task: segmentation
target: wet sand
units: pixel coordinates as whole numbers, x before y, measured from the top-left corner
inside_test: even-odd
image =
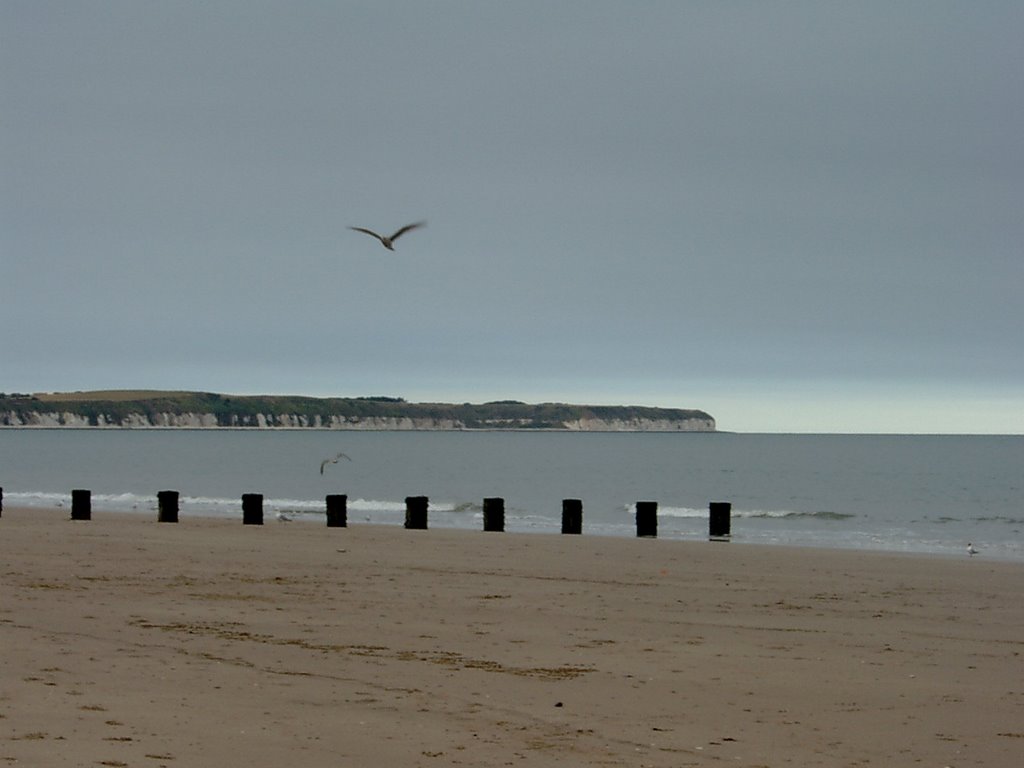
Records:
[[[977,557],[947,558],[666,540],[404,529],[370,524],[336,529],[304,522],[244,526],[238,521],[192,518],[170,525],[148,516],[94,511],[89,522],[70,522],[67,510],[7,509],[0,516],[0,765],[55,766],[402,766],[1010,766],[1024,763],[1024,566]]]

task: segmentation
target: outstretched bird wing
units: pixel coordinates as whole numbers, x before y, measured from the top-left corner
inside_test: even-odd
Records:
[[[382,236],[371,230],[365,228],[357,227],[351,227],[350,225],[349,229],[367,234],[383,242]]]
[[[405,226],[401,228],[393,234],[390,238],[392,241],[396,239],[405,233],[411,230],[421,227],[425,226],[426,222],[422,221],[411,224]]]

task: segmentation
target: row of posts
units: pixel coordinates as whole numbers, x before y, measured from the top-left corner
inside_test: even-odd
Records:
[[[711,502],[709,506],[709,538],[718,541],[728,541],[731,535],[731,502]],[[658,526],[658,501],[637,501],[636,506],[636,529],[638,537],[656,537]],[[405,499],[405,529],[427,529],[429,500],[427,496],[410,496]],[[505,528],[505,506],[503,497],[483,498],[483,531],[502,532]],[[561,533],[566,534],[582,534],[583,504],[581,499],[563,499],[562,504],[562,520]],[[332,494],[326,496],[327,527],[347,527],[347,494]],[[178,491],[161,491],[157,493],[158,505],[158,522],[178,523],[179,497]],[[263,525],[263,494],[242,494],[243,525]],[[72,491],[71,520],[91,520],[91,491],[79,489]],[[0,488],[0,513],[2,513],[2,488]]]

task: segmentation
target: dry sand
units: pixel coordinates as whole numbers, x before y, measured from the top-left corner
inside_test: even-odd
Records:
[[[307,768],[354,766],[1024,766],[1024,565],[976,558],[941,558],[714,543],[404,529],[366,525],[334,530],[316,524],[268,520],[264,527],[183,516],[178,524],[94,510],[90,522],[70,522],[66,511],[6,509],[0,518],[0,766],[300,766]]]

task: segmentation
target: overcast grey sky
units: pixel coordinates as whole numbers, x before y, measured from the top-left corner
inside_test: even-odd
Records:
[[[1024,4],[1017,2],[606,2],[268,2],[212,0],[197,2],[0,0],[2,215],[0,228],[0,390],[21,392],[107,388],[159,388],[346,396],[379,395],[459,402],[509,398],[701,408],[715,415],[721,429],[743,431],[1024,432]],[[393,254],[349,225],[389,232],[422,218],[429,226],[403,236]]]

